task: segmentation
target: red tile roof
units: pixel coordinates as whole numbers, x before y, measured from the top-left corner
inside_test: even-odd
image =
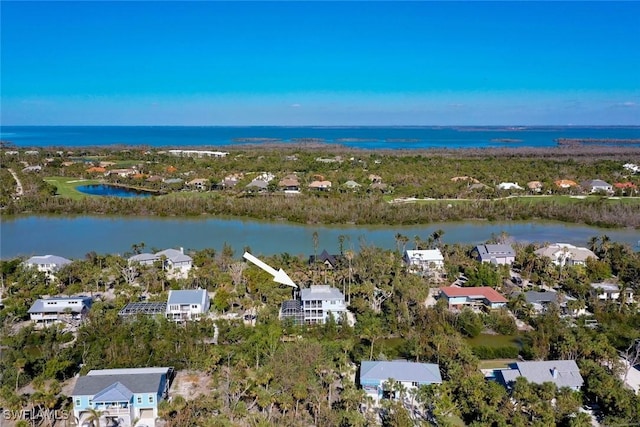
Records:
[[[621,183],[616,183],[615,182],[614,187],[623,189],[625,188],[629,188],[634,189],[638,187],[634,184],[630,182],[619,182]]]
[[[482,297],[492,303],[506,303],[508,300],[502,295],[490,287],[441,287],[439,290],[449,298],[454,297],[464,297],[477,298]]]

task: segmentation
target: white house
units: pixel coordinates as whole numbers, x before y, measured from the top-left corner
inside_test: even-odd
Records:
[[[497,370],[497,377],[506,387],[511,388],[517,377],[522,376],[532,383],[539,384],[546,382],[553,382],[558,388],[567,387],[575,391],[579,391],[584,382],[575,360],[553,360],[551,361],[534,361],[518,362],[511,365],[509,369]]]
[[[202,289],[196,290],[170,290],[168,297],[166,309],[166,317],[170,320],[179,322],[184,321],[197,320],[207,313],[210,307],[210,299],[207,291]]]
[[[523,187],[519,186],[518,183],[504,182],[501,183],[497,185],[497,190],[523,190]]]
[[[346,313],[347,309],[343,293],[336,288],[331,287],[327,285],[312,285],[310,288],[302,289],[300,293],[301,299],[301,306],[304,316],[304,320],[306,324],[324,324],[330,315],[336,320]]]
[[[38,326],[47,326],[56,323],[61,323],[77,327],[86,316],[92,304],[92,298],[85,296],[79,296],[77,297],[55,297],[36,300],[28,311],[31,321]]]
[[[406,250],[403,257],[404,261],[410,270],[435,271],[439,271],[443,269],[444,265],[444,257],[439,249],[431,249],[429,250]]]
[[[582,247],[577,247],[573,245],[565,243],[556,243],[537,250],[534,253],[539,256],[550,258],[554,265],[562,266],[585,265],[588,258],[598,259],[598,257],[589,249]]]
[[[633,290],[629,288],[622,290],[620,288],[617,284],[604,282],[590,284],[591,290],[592,295],[598,299],[602,301],[613,300],[615,301],[623,299],[626,303],[633,302],[634,297]]]
[[[43,256],[34,256],[26,260],[24,264],[28,267],[36,268],[39,272],[40,271],[51,274],[55,272],[65,265],[69,264],[73,261],[59,256],[53,255],[45,255]]]
[[[142,426],[155,427],[158,416],[158,403],[168,398],[168,393],[173,374],[173,368],[165,367],[147,367],[145,368],[133,368],[94,370],[89,371],[87,375],[78,377],[72,392],[73,415],[78,421],[78,425],[83,426],[96,425],[100,427],[115,426]],[[100,415],[98,420],[91,420],[96,412]]]
[[[609,193],[613,192],[613,186],[605,181],[598,179],[591,180],[585,181],[581,183],[581,187],[585,190],[591,193],[600,192],[604,192]]]
[[[186,277],[189,271],[191,270],[193,261],[191,257],[184,254],[183,247],[178,250],[174,249],[168,249],[155,253],[156,254],[146,253],[136,254],[128,259],[129,264],[136,263],[143,265],[153,265],[155,262],[164,260],[163,268],[169,271],[174,277]]]
[[[388,398],[397,399],[401,397],[394,391],[389,389],[390,379],[402,384],[407,391],[411,389],[420,387],[421,385],[442,384],[442,379],[438,364],[410,362],[402,360],[396,361],[362,361],[360,368],[360,384],[365,392],[377,403],[383,398]]]
[[[632,163],[628,163],[623,165],[623,168],[634,173],[640,173],[640,166]]]

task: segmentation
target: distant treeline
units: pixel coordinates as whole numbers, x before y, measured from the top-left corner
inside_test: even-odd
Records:
[[[306,224],[410,225],[446,221],[459,221],[476,219],[499,220],[533,220],[538,219],[555,220],[606,227],[640,227],[640,217],[637,204],[594,199],[565,203],[543,200],[529,203],[518,199],[496,200],[473,200],[457,202],[438,201],[408,204],[388,204],[380,196],[366,195],[358,198],[352,195],[310,196],[302,195],[290,197],[282,195],[229,196],[213,194],[201,197],[178,194],[140,199],[89,197],[77,200],[60,197],[42,196],[11,201],[4,210],[4,214],[92,214],[178,216],[218,215],[247,217],[268,220],[282,220]]]

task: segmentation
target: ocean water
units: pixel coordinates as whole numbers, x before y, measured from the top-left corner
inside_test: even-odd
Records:
[[[0,139],[19,147],[63,147],[126,145],[140,145],[154,147],[226,147],[234,145],[252,143],[266,144],[275,142],[296,144],[302,142],[311,142],[343,145],[347,147],[370,149],[420,149],[443,148],[455,149],[501,147],[557,147],[556,138],[629,139],[640,139],[640,127],[578,127],[574,126],[560,127],[420,127],[266,127],[262,126],[244,127],[213,126],[209,127],[153,126],[1,126]],[[624,145],[640,146],[640,143]]]

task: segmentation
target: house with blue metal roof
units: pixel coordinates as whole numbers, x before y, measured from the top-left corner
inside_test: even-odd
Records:
[[[516,379],[521,376],[527,379],[530,383],[541,384],[547,382],[553,382],[558,388],[567,387],[575,391],[579,391],[584,382],[575,360],[552,360],[550,361],[527,361],[517,362],[511,365],[509,369],[502,369],[497,371],[496,379],[502,383],[508,388],[512,387]]]
[[[419,387],[423,385],[438,384],[443,383],[438,364],[412,362],[401,360],[394,361],[362,361],[360,368],[360,384],[365,392],[374,399],[377,404],[383,398],[397,398],[393,390],[388,390],[388,384],[391,379],[403,385],[406,390]]]
[[[196,320],[206,315],[210,308],[210,300],[208,291],[201,289],[195,290],[170,290],[168,297],[166,309],[166,317],[170,320],[178,322]]]
[[[136,368],[93,370],[77,379],[72,395],[73,413],[80,426],[91,425],[94,421],[100,426],[145,426],[154,427],[158,416],[158,405],[160,401],[167,399],[169,387],[174,373],[172,368],[166,367],[152,367],[148,368]],[[95,412],[100,415],[99,420],[92,420]]]

